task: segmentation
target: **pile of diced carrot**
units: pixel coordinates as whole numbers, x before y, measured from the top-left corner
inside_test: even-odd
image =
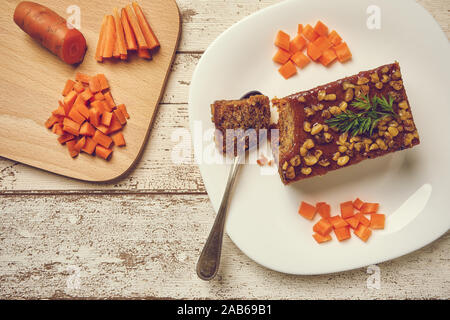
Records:
[[[152,59],[152,51],[159,48],[160,44],[156,36],[150,26],[140,6],[135,1],[131,5],[127,5],[121,9],[120,16],[117,8],[113,8],[113,15],[105,15],[103,18],[95,55],[95,59],[100,63],[106,58],[115,58],[123,60],[127,60],[129,51],[137,51],[139,58]]]
[[[275,46],[279,48],[273,58],[273,61],[282,65],[279,69],[279,73],[286,79],[290,78],[297,73],[297,67],[302,69],[308,65],[311,60],[320,63],[325,66],[329,66],[332,63],[337,60],[342,63],[351,59],[352,55],[347,45],[335,30],[330,32],[327,26],[319,20],[316,24],[314,28],[308,24],[305,26],[298,24],[298,34],[291,40],[289,34],[279,30],[275,40]],[[306,55],[302,52],[306,47]]]
[[[129,119],[129,115],[124,104],[116,105],[110,91],[109,83],[103,74],[98,74],[92,77],[81,73],[77,73],[75,81],[68,79],[62,93],[64,97],[63,101],[59,101],[59,106],[45,123],[46,127],[59,136],[58,141],[68,147],[69,153],[74,159],[81,151],[91,155],[94,154],[106,160],[111,157],[113,144],[120,147],[126,146],[124,135],[120,132]]]
[[[332,230],[340,242],[351,238],[350,230],[353,229],[353,233],[366,243],[372,233],[372,230],[379,229],[384,229],[385,225],[385,215],[378,213],[379,203],[365,203],[358,198],[354,201],[348,201],[340,204],[341,215],[331,216],[331,209],[330,205],[324,202],[318,202],[315,206],[302,201],[298,211],[298,213],[308,220],[313,220],[318,212],[321,218],[313,227],[314,232],[313,237],[318,243],[322,243],[332,240],[331,234]],[[370,215],[370,220],[365,216]]]

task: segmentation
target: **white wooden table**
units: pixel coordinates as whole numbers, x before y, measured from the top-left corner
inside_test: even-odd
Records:
[[[381,289],[369,289],[366,283],[369,276],[366,268],[337,274],[317,276],[290,276],[268,270],[258,265],[241,253],[229,239],[225,236],[222,264],[217,278],[211,282],[203,282],[195,275],[195,264],[215,216],[196,164],[174,165],[171,161],[172,148],[176,143],[170,137],[175,128],[188,128],[187,97],[192,73],[203,51],[224,30],[246,16],[277,1],[273,0],[177,0],[183,19],[183,34],[168,85],[160,106],[153,129],[141,160],[129,176],[112,184],[89,184],[64,178],[4,159],[0,159],[0,298],[210,298],[338,299],[423,298],[450,298],[450,232],[419,251],[380,265]],[[435,17],[449,37],[450,3],[446,0],[418,0]]]

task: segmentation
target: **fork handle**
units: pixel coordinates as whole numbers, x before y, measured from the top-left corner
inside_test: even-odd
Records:
[[[219,268],[221,253],[223,238],[224,227],[225,223],[229,197],[241,163],[242,154],[235,157],[235,158],[229,174],[223,198],[213,226],[197,263],[196,271],[199,278],[207,281],[214,278]]]

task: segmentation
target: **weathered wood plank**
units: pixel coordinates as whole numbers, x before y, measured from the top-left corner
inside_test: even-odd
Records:
[[[171,192],[204,193],[205,189],[197,166],[192,162],[188,164],[178,164],[172,162],[172,148],[178,144],[178,140],[172,141],[172,134],[180,129],[188,135],[188,126],[187,105],[172,105],[162,104],[159,109],[147,144],[141,159],[137,164],[134,170],[126,177],[113,183],[106,184],[94,183],[87,183],[63,177],[5,159],[0,158],[0,192],[11,190],[21,191],[40,190],[121,190],[121,192]],[[190,150],[191,144],[188,139],[183,139],[185,147]]]
[[[251,298],[310,299],[327,298],[331,299],[432,298],[450,298],[450,271],[448,267],[450,256],[450,233],[427,247],[401,258],[379,265],[381,273],[381,290],[368,289],[366,283],[369,276],[365,268],[337,274],[316,276],[293,276],[281,274],[261,267],[242,254],[229,239],[225,238],[222,263],[218,277],[210,283],[199,280],[195,273],[195,263],[213,220],[212,208],[206,195],[123,195],[119,196],[103,195],[66,195],[62,196],[0,196],[0,298],[60,298],[64,297],[113,298],[171,297],[176,298]]]

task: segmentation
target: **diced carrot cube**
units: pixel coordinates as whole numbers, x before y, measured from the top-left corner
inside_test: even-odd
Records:
[[[337,238],[339,241],[343,241],[348,239],[351,238],[350,229],[347,225],[346,227],[342,227],[334,229],[335,234]]]
[[[126,145],[126,143],[123,135],[120,131],[112,136],[113,141],[115,145],[121,147]]]
[[[303,69],[304,67],[310,63],[310,60],[306,55],[299,51],[292,56],[291,59],[299,68]]]
[[[122,126],[126,124],[127,122],[125,115],[118,109],[115,109],[113,112],[114,116],[115,115]]]
[[[291,54],[295,54],[297,52],[301,51],[306,45],[306,41],[303,37],[302,35],[298,35],[292,39],[290,43],[290,47],[289,51]]]
[[[297,70],[296,66],[292,61],[288,61],[288,62],[281,66],[278,71],[285,79],[287,79],[291,77],[296,74],[297,74]]]
[[[355,219],[356,218],[359,220],[360,224],[364,224],[363,225],[368,227],[370,225],[370,221],[361,213],[358,213],[355,215]]]
[[[333,225],[326,219],[320,219],[313,227],[313,231],[323,236],[325,236],[329,234],[333,229]]]
[[[366,214],[377,213],[379,208],[379,204],[377,203],[364,203],[360,210],[362,214]]]
[[[74,135],[67,133],[65,133],[62,135],[57,139],[60,144],[65,144],[66,142],[71,140],[74,139]]]
[[[298,34],[302,34],[303,30],[303,24],[298,24]]]
[[[63,121],[63,129],[64,131],[74,135],[77,136],[79,135],[80,124],[66,117]]]
[[[305,37],[305,38],[311,42],[312,42],[318,38],[319,36],[314,30],[311,25],[308,24],[303,27],[302,33]]]
[[[330,234],[329,234],[325,236],[323,236],[317,233],[316,233],[312,235],[314,236],[313,237],[316,241],[316,242],[320,244],[332,240],[332,238]]]
[[[97,74],[97,77],[99,81],[101,86],[101,90],[105,90],[109,88],[109,84],[104,74]]]
[[[360,222],[359,223],[359,219],[354,216],[352,217],[345,219],[345,221],[354,229],[356,229]]]
[[[284,64],[289,61],[290,58],[292,54],[289,52],[280,48],[279,48],[274,56],[272,60],[277,63],[282,64]]]
[[[313,42],[316,47],[322,52],[323,52],[328,49],[332,47],[332,43],[329,41],[327,37],[321,36],[320,36]]]
[[[115,106],[115,103],[113,98],[110,92],[109,91],[104,94],[104,95],[106,102],[109,107],[109,110],[107,111],[111,111]],[[101,101],[102,103],[105,101]]]
[[[354,216],[354,210],[353,203],[352,201],[348,201],[340,204],[341,214],[342,218],[346,219],[351,217]]]
[[[330,216],[331,209],[330,205],[324,202],[320,202],[316,204],[316,210],[322,218],[329,218]]]
[[[319,20],[316,24],[314,28],[314,31],[321,36],[327,36],[328,34],[328,28],[324,23]]]
[[[97,145],[97,141],[96,143],[92,138],[88,137],[87,136],[86,142],[84,146],[81,150],[86,153],[91,154],[94,152]]]
[[[77,81],[87,84],[89,83],[91,77],[85,74],[78,72],[77,71],[75,78]]]
[[[101,120],[101,124],[102,124],[108,127],[110,126],[112,118],[112,113],[110,112],[104,112],[102,115]]]
[[[82,83],[78,81],[74,84],[73,90],[77,92],[78,94],[83,92],[85,89]]]
[[[345,62],[351,59],[352,57],[352,55],[346,43],[344,42],[341,43],[333,47],[338,59],[341,63]]]
[[[73,80],[69,79],[69,81],[68,79],[63,90],[62,95],[65,96],[72,90],[75,83]]]
[[[52,132],[56,134],[61,136],[62,135],[64,134],[62,125],[59,123],[55,123],[52,128]]]
[[[285,49],[283,50],[289,51],[290,41],[290,36],[286,33],[280,30],[281,31],[278,31],[275,41],[275,45],[280,48]]]
[[[354,234],[359,237],[359,238],[365,242],[368,240],[372,233],[372,231],[366,226],[362,224],[361,223],[355,231],[354,229]]]
[[[322,54],[322,52],[314,43],[310,42],[307,46],[307,53],[310,58],[314,61],[318,60]]]
[[[385,227],[385,216],[384,214],[380,214],[375,213],[371,214],[370,224],[370,228],[373,229],[384,229]]]
[[[361,199],[357,198],[353,203],[354,207],[359,210],[360,210],[364,203]]]
[[[342,39],[338,33],[334,30],[333,31],[332,30],[328,36],[328,38],[333,45],[336,46],[341,43]]]
[[[81,135],[90,136],[92,137],[93,136],[95,132],[95,128],[88,122],[84,122],[81,127],[80,129],[80,133]]]
[[[102,145],[97,145],[95,151],[97,156],[98,156],[106,160],[108,160],[108,159],[112,152],[112,150],[101,146]]]
[[[118,131],[122,129],[122,126],[116,115],[113,112],[111,123],[108,129],[107,133],[110,134]]]
[[[68,148],[69,153],[72,158],[76,157],[79,153],[75,148],[74,148],[77,142],[76,140],[69,140],[71,141],[67,141],[66,144]]]
[[[329,218],[328,219],[331,224],[332,224],[335,229],[344,227],[348,226],[348,223],[340,216],[334,216]]]
[[[127,119],[131,118],[130,117],[128,113],[125,105],[123,104],[120,105],[119,106],[118,104],[117,109],[121,111],[126,118]]]
[[[75,91],[70,91],[64,98],[63,100],[64,104],[68,105],[70,108],[73,105],[77,97],[77,92]]]
[[[304,217],[305,218],[311,220],[315,217],[316,211],[316,207],[306,202],[302,201],[298,211],[298,213]]]
[[[326,49],[322,54],[322,55],[319,59],[319,61],[322,65],[327,66],[336,60],[337,57],[333,49]]]
[[[92,93],[96,93],[100,91],[101,91],[101,85],[97,76],[94,76],[90,78],[89,84],[89,88]]]
[[[113,141],[112,142],[112,138],[106,135],[105,134],[98,130],[96,130],[93,137],[93,140],[99,144],[106,148],[109,148],[111,145]]]
[[[83,123],[85,120],[85,118],[79,112],[76,108],[72,108],[70,111],[68,116],[73,120],[79,124]]]

